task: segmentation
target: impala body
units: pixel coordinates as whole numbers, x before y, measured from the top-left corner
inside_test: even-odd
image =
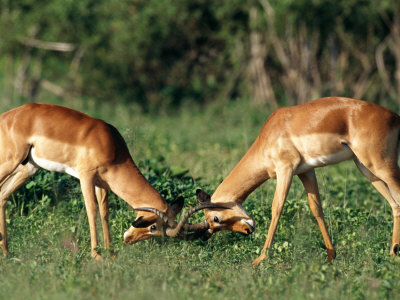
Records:
[[[218,187],[211,198],[206,192],[198,191],[198,199],[203,203],[208,202],[228,205],[236,208],[231,210],[209,209],[205,210],[205,215],[210,228],[210,233],[221,230],[231,230],[239,232],[251,232],[250,222],[242,222],[240,228],[232,226],[232,219],[237,225],[239,220],[249,220],[247,213],[240,209],[240,205],[252,191],[269,178],[276,178],[276,188],[272,205],[272,217],[267,237],[262,253],[252,264],[257,266],[266,256],[266,252],[272,245],[277,226],[293,176],[298,175],[307,193],[309,206],[319,225],[325,244],[329,260],[335,258],[336,254],[326,227],[314,169],[352,159],[360,170],[389,203],[392,209],[394,222],[391,248],[390,253],[394,255],[399,251],[400,239],[400,172],[397,162],[399,147],[400,117],[392,111],[372,103],[348,98],[331,97],[320,99],[296,106],[281,108],[275,111],[264,124],[260,133],[248,151],[227,177]]]
[[[61,106],[45,104],[30,103],[14,109],[0,115],[0,247],[5,255],[8,253],[5,214],[6,203],[9,196],[41,168],[51,171],[63,172],[71,175],[79,179],[86,207],[90,230],[91,240],[91,256],[101,259],[100,255],[95,249],[98,245],[96,230],[96,197],[99,206],[105,245],[106,249],[110,247],[110,236],[108,224],[108,204],[107,191],[111,190],[131,206],[138,211],[137,218],[133,225],[124,235],[125,242],[130,243],[161,235],[176,236],[181,234],[175,229],[178,225],[174,220],[183,205],[183,198],[170,206],[144,177],[134,163],[124,140],[117,130],[111,125],[77,111]],[[181,224],[179,228],[194,229]],[[197,231],[202,226],[196,226]]]

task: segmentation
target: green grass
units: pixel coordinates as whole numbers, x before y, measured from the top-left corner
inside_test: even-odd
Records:
[[[308,208],[305,193],[297,177],[293,182],[277,232],[274,245],[265,262],[255,269],[250,264],[262,250],[270,219],[270,207],[276,182],[270,180],[254,192],[243,205],[256,222],[257,230],[253,235],[246,237],[229,232],[218,233],[206,242],[199,241],[189,242],[166,239],[153,239],[128,246],[123,244],[122,235],[134,218],[134,213],[123,201],[112,196],[110,223],[116,259],[108,258],[100,262],[91,259],[89,233],[85,210],[77,181],[68,176],[41,172],[9,200],[7,216],[10,251],[14,254],[9,258],[0,258],[0,299],[192,299],[366,299],[399,298],[400,259],[389,256],[392,225],[390,206],[359,173],[352,162],[316,170],[327,222],[338,255],[336,260],[327,263],[321,234]],[[201,107],[185,108],[172,114],[153,116],[140,114],[135,107],[90,103],[69,103],[69,105],[116,125],[126,139],[134,159],[146,176],[169,202],[182,193],[191,206],[195,203],[195,188],[202,187],[211,193],[238,161],[257,135],[269,113],[250,106],[244,101]],[[196,214],[195,219],[201,220],[202,212]],[[106,258],[108,253],[99,248]]]

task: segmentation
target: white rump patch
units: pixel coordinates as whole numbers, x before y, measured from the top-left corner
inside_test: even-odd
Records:
[[[35,150],[33,146],[30,153],[33,162],[40,167],[49,171],[59,172],[68,174],[79,179],[79,174],[75,171],[70,167],[61,163],[56,162],[37,157],[35,154]]]
[[[295,174],[300,174],[308,171],[312,169],[338,163],[347,160],[351,159],[354,155],[354,154],[350,148],[346,147],[345,146],[345,150],[324,156],[321,156],[313,158],[308,159],[307,161],[300,165],[298,167],[295,172]]]

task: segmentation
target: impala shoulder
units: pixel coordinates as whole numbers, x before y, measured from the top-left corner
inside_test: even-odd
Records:
[[[35,109],[44,105],[46,106],[47,104],[31,102],[26,104],[25,104],[21,106],[15,108],[9,111],[17,110],[15,111],[21,110],[19,111],[30,110]]]
[[[280,107],[275,110],[271,115],[268,119],[275,118],[286,115],[288,113],[290,113],[293,108],[294,107],[288,106],[286,107]]]
[[[112,125],[107,123],[99,119],[95,119],[99,121],[96,126],[96,134],[91,135],[93,145],[96,145],[96,148],[101,150],[100,156],[104,162],[114,163],[117,161],[125,161],[131,158],[128,147],[124,139],[117,129]]]
[[[47,112],[51,110],[57,109],[56,110],[62,109],[66,109],[68,108],[56,105],[43,103],[37,102],[31,102],[18,107],[10,111],[10,112],[14,111],[26,114],[35,114],[35,116],[39,114]]]

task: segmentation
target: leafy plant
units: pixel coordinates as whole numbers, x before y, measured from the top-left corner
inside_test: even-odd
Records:
[[[250,263],[260,252],[263,246],[271,217],[271,204],[276,184],[272,179],[252,193],[243,205],[256,222],[256,232],[246,237],[230,232],[217,233],[208,241],[179,241],[172,239],[155,238],[129,246],[123,244],[123,234],[135,217],[134,212],[125,202],[110,193],[110,222],[112,242],[116,255],[114,260],[100,247],[106,259],[100,263],[89,257],[90,244],[88,222],[78,180],[65,175],[41,171],[14,194],[8,202],[7,217],[10,251],[14,254],[9,258],[0,258],[0,299],[122,299],[135,297],[142,299],[225,299],[229,298],[274,299],[329,299],[333,297],[344,299],[397,299],[400,295],[398,266],[400,262],[398,258],[389,256],[392,219],[390,207],[358,171],[352,162],[319,169],[317,173],[325,216],[338,256],[331,263],[326,263],[326,255],[321,234],[308,206],[305,192],[299,180],[294,178],[279,224],[273,248],[269,251],[267,260],[256,269]],[[182,194],[185,198],[186,207],[195,205],[195,189],[202,188],[211,193],[239,160],[258,133],[268,113],[249,106],[247,100],[212,106],[203,109],[196,107],[185,108],[173,115],[157,116],[141,114],[131,115],[129,106],[93,106],[93,111],[86,111],[119,126],[121,132],[130,146],[132,155],[143,174],[169,203]],[[204,215],[200,212],[189,221],[201,221]]]

